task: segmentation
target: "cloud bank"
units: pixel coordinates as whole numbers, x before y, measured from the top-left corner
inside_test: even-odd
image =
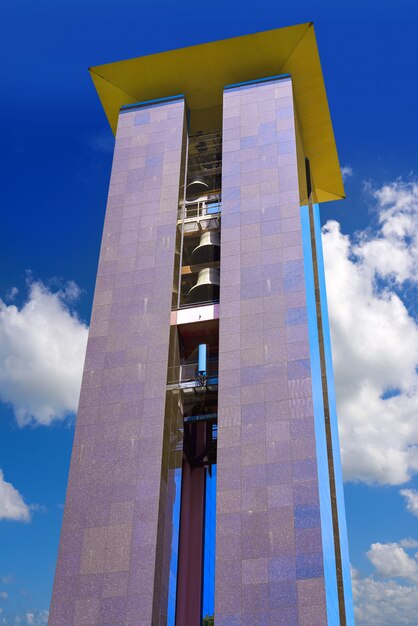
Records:
[[[69,282],[65,288],[53,292],[41,282],[32,282],[29,286],[28,299],[20,309],[13,304],[7,304],[0,299],[0,397],[3,402],[11,405],[19,426],[30,424],[48,425],[55,420],[59,420],[76,411],[79,395],[88,330],[85,324],[81,322],[71,308],[81,292],[75,283]]]
[[[415,549],[418,542],[413,539],[405,539],[398,543],[383,544],[379,543],[372,544],[366,555],[375,570],[372,575],[362,578],[357,570],[352,571],[353,592],[355,603],[356,626],[384,626],[405,625],[416,626],[418,611],[418,564],[416,555],[410,556],[404,548]]]
[[[323,228],[324,252],[341,443],[345,479],[392,485],[405,483],[418,469],[418,388],[417,379],[418,327],[403,301],[404,294],[416,288],[418,272],[418,183],[398,180],[377,190],[369,189],[375,204],[377,228],[360,232],[352,239],[342,233],[338,222],[330,221]]]

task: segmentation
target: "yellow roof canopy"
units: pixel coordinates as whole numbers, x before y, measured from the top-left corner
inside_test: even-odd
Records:
[[[184,94],[188,105],[192,110],[205,109],[221,105],[224,86],[286,73],[291,75],[303,141],[304,154],[309,158],[316,199],[320,202],[344,198],[344,190],[314,30],[312,22],[145,56],[90,68],[91,75],[113,132],[116,130],[120,106],[181,94]]]

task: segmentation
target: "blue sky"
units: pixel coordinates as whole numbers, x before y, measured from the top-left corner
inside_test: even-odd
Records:
[[[50,600],[73,433],[75,407],[91,306],[112,154],[112,136],[87,70],[89,66],[307,21],[314,21],[341,164],[345,167],[347,200],[321,206],[324,240],[345,473],[348,526],[359,626],[418,624],[418,564],[414,555],[418,547],[418,454],[416,359],[418,346],[416,316],[418,198],[416,105],[418,88],[416,78],[418,7],[415,1],[297,0],[290,2],[215,0],[211,3],[170,2],[146,3],[129,0],[78,0],[42,1],[16,0],[3,6],[1,33],[2,96],[0,100],[2,127],[0,270],[0,467],[5,476],[0,481],[0,604],[0,624],[45,624]],[[330,292],[343,291],[344,298],[333,298]]]

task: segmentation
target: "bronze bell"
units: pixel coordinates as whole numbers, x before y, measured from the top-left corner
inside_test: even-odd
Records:
[[[196,303],[217,300],[219,299],[220,277],[220,273],[219,269],[211,268],[203,268],[198,274],[197,282],[190,290],[188,294],[189,302]]]
[[[199,244],[193,249],[191,256],[191,265],[197,265],[209,262],[219,261],[220,257],[220,236],[219,232],[213,231],[206,231],[201,236]]]
[[[186,193],[187,197],[202,193],[209,189],[209,185],[205,181],[205,180],[199,177],[195,177],[191,182],[187,184]]]

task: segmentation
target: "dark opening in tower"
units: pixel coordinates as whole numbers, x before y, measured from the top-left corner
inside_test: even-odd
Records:
[[[166,544],[170,543],[170,570],[167,595],[168,599],[167,626],[199,626],[207,621],[203,619],[214,614],[216,482],[216,457],[217,435],[219,322],[215,314],[203,315],[201,307],[211,307],[219,301],[220,262],[221,192],[221,131],[212,131],[207,133],[200,132],[187,139],[184,160],[184,183],[180,191],[176,247],[176,268],[174,274],[173,299],[172,305],[177,317],[171,328],[165,425],[170,437],[171,461],[168,472],[169,487],[165,516],[170,520],[165,539]]]
[[[221,131],[214,131],[209,133],[200,133],[188,139],[185,162],[186,171],[185,182],[180,194],[178,220],[177,224],[176,269],[174,277],[173,300],[173,309],[196,306],[206,303],[219,301],[220,265],[221,175]]]
[[[168,371],[166,413],[166,424],[175,424],[169,431],[172,451],[169,473],[169,481],[174,482],[174,491],[166,512],[171,511],[171,551],[170,578],[168,594],[168,625],[196,626],[204,615],[213,615],[215,538],[216,451],[217,437],[219,322],[215,320],[171,326],[170,365]]]

